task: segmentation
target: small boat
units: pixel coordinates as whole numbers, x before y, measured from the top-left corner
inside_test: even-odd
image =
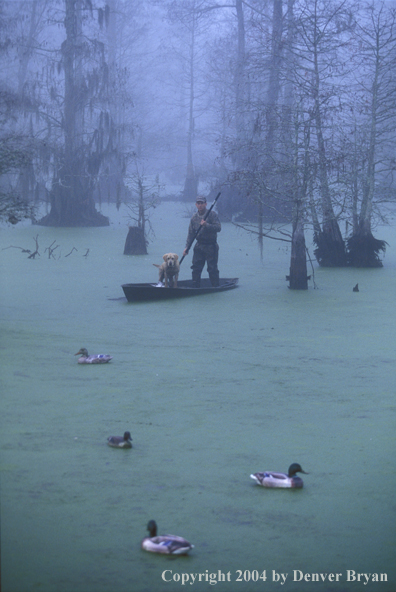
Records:
[[[191,296],[196,296],[204,294],[209,294],[221,292],[238,287],[239,278],[219,278],[219,286],[212,286],[211,282],[209,278],[205,278],[201,280],[200,287],[195,287],[192,280],[186,280],[178,281],[176,288],[170,287],[166,288],[153,283],[122,284],[122,286],[125,296],[129,302],[135,302],[165,300]]]

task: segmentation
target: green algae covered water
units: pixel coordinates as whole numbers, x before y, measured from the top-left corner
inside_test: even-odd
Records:
[[[296,293],[287,289],[290,252],[285,243],[267,240],[262,264],[254,241],[227,223],[219,236],[221,277],[240,277],[238,290],[173,302],[128,304],[123,298],[121,283],[155,281],[163,252],[183,250],[188,224],[179,205],[161,204],[152,220],[156,236],[146,257],[123,256],[127,228],[123,216],[110,208],[111,227],[95,229],[62,229],[20,226],[0,230],[2,399],[1,404],[1,528],[3,592],[155,592],[183,590],[237,592],[278,591],[303,592],[396,591],[395,466],[395,350],[396,239],[393,227],[377,229],[376,236],[389,242],[383,270],[315,269],[316,289]],[[166,557],[146,553],[139,548],[149,519],[156,519],[160,532],[183,535],[196,546],[188,557]],[[306,472],[303,490],[268,490],[255,485],[248,475],[263,470],[286,471],[290,463],[298,461]],[[80,348],[113,355],[112,363],[102,366],[79,366],[74,355]],[[121,435],[126,429],[132,433],[133,450],[113,450],[106,445],[108,435]],[[37,234],[41,256],[30,260],[17,246],[34,250]],[[181,280],[190,278],[191,255],[182,264]],[[45,248],[58,245],[51,260]],[[351,291],[359,282],[359,294]]]

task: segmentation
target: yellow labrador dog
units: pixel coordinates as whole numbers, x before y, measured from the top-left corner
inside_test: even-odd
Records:
[[[164,282],[166,287],[172,287],[176,288],[180,269],[180,266],[178,260],[178,255],[174,253],[168,253],[163,255],[164,262],[160,265],[154,264],[153,265],[159,268],[159,282]]]

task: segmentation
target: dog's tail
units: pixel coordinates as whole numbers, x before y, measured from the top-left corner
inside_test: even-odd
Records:
[[[153,264],[153,266],[156,266],[158,268],[161,266],[157,264]]]

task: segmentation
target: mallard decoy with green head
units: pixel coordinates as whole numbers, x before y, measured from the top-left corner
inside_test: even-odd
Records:
[[[147,525],[147,529],[150,533],[150,537],[145,537],[142,541],[141,546],[143,550],[155,553],[163,554],[182,555],[187,554],[194,546],[185,539],[175,535],[167,535],[157,536],[157,525],[154,520],[150,520]]]
[[[249,475],[250,477],[263,487],[272,488],[303,488],[303,480],[295,474],[299,472],[302,473],[307,474],[298,463],[292,463],[289,468],[288,473],[269,472],[260,472]]]
[[[82,356],[78,360],[78,364],[101,364],[108,363],[113,357],[107,354],[89,355],[86,348],[82,348],[74,355],[78,355]]]
[[[112,447],[121,448],[132,448],[132,440],[131,435],[129,431],[125,431],[123,436],[110,436],[107,441],[108,445]]]

